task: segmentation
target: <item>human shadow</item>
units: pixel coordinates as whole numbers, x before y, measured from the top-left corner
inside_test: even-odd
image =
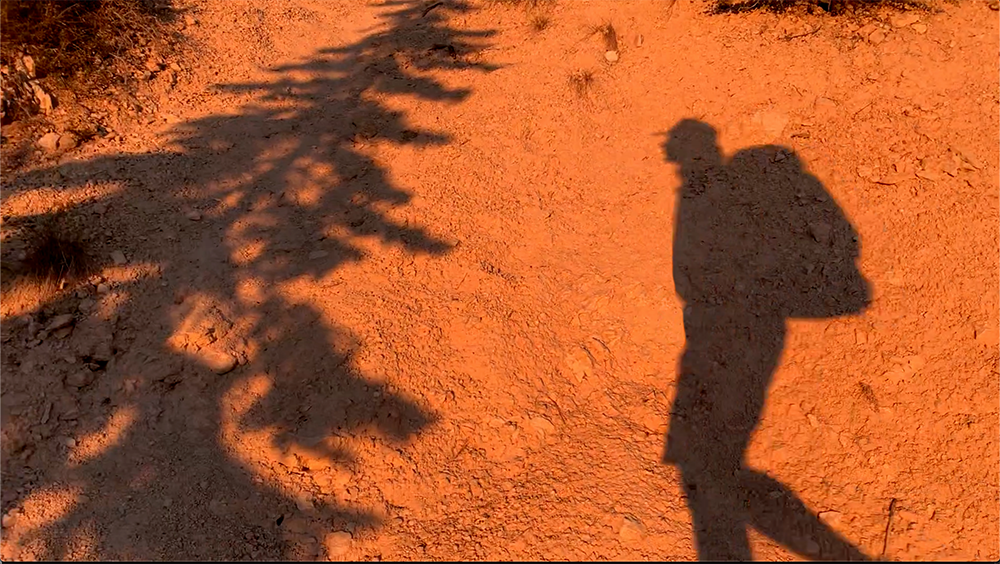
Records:
[[[471,57],[490,33],[455,29],[450,17],[473,8],[459,0],[427,12],[424,2],[396,0],[382,4],[384,27],[353,44],[323,50],[301,63],[276,68],[265,81],[217,86],[255,99],[235,112],[190,120],[172,127],[163,146],[152,152],[113,154],[32,171],[4,180],[4,198],[55,188],[68,191],[96,184],[114,184],[118,189],[59,211],[98,258],[120,250],[129,260],[101,282],[69,287],[25,315],[44,324],[57,314],[72,312],[77,322],[69,337],[40,339],[23,326],[16,330],[17,354],[43,359],[4,374],[6,390],[50,386],[45,403],[13,405],[10,393],[2,399],[34,432],[3,452],[3,511],[23,506],[26,499],[72,491],[58,517],[18,532],[13,542],[25,557],[42,559],[177,560],[289,560],[322,557],[324,534],[379,526],[388,506],[374,482],[356,479],[357,449],[400,448],[436,419],[420,402],[359,368],[353,359],[364,346],[307,295],[290,296],[284,287],[305,281],[330,293],[339,267],[368,259],[380,248],[395,247],[409,254],[444,254],[452,248],[445,237],[391,212],[411,198],[371,153],[373,144],[431,146],[450,143],[450,135],[417,127],[385,102],[394,94],[445,104],[464,100],[470,90],[447,87],[425,71],[491,70]],[[58,214],[47,210],[4,218],[4,258],[18,249],[19,240]],[[4,298],[30,276],[5,274]],[[230,356],[239,365],[219,367]],[[77,437],[66,449],[64,436]]]
[[[703,122],[687,118],[672,128],[663,146],[667,161],[677,164],[683,184],[678,193],[673,250],[673,274],[676,291],[684,304],[683,316],[686,340],[666,441],[664,461],[678,466],[692,519],[698,555],[701,560],[752,560],[746,527],[751,526],[802,556],[852,560],[867,559],[860,550],[825,525],[789,489],[771,477],[745,466],[745,451],[762,414],[766,393],[784,346],[788,318],[824,318],[860,313],[869,303],[869,287],[855,264],[859,254],[858,234],[818,180],[804,170],[798,157],[790,149],[770,145],[741,150],[726,161],[717,146],[715,129]]]

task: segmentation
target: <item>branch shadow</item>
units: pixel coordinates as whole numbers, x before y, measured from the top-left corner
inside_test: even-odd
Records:
[[[773,145],[743,149],[726,161],[717,147],[715,129],[703,122],[687,118],[672,128],[663,147],[667,161],[676,163],[684,183],[679,192],[673,251],[675,289],[684,303],[685,350],[680,363],[677,394],[672,409],[663,462],[678,465],[692,518],[698,555],[701,560],[752,560],[746,527],[751,526],[802,556],[865,561],[865,554],[824,524],[788,488],[772,478],[745,465],[745,451],[761,416],[767,390],[784,346],[787,319],[836,317],[861,313],[869,303],[869,286],[855,264],[859,254],[858,235],[840,208],[816,178],[806,172],[793,150]]]
[[[62,512],[7,539],[25,557],[44,559],[179,560],[311,559],[322,555],[324,534],[338,530],[357,531],[380,525],[383,513],[366,507],[356,488],[342,488],[338,477],[358,464],[349,440],[363,437],[389,445],[403,445],[436,419],[415,399],[391,390],[355,367],[356,337],[325,320],[322,311],[307,303],[288,301],[281,285],[302,280],[323,281],[345,263],[365,260],[371,252],[358,242],[365,238],[412,253],[443,254],[452,248],[444,239],[420,227],[393,219],[386,210],[407,204],[410,197],[364,149],[373,142],[427,146],[450,143],[448,134],[411,127],[403,114],[389,110],[382,99],[398,94],[449,104],[466,99],[469,89],[451,89],[427,75],[426,71],[493,70],[474,56],[490,33],[461,31],[449,25],[449,16],[473,9],[460,0],[426,13],[422,2],[396,1],[385,3],[385,29],[349,46],[323,50],[309,61],[274,69],[274,80],[218,86],[221,90],[254,95],[255,102],[232,115],[215,115],[176,125],[162,150],[141,154],[117,154],[25,173],[4,182],[5,199],[57,185],[62,190],[85,188],[89,183],[113,183],[120,188],[114,195],[65,209],[95,249],[126,249],[132,273],[101,283],[114,310],[79,311],[71,288],[27,313],[43,322],[58,312],[73,311],[76,326],[68,338],[39,340],[22,328],[20,350],[73,361],[39,367],[26,363],[6,377],[13,388],[27,388],[43,369],[57,377],[36,445],[3,446],[4,510],[70,491]],[[48,211],[4,218],[3,229],[26,234],[56,213]],[[56,439],[75,424],[76,441],[67,448]],[[18,247],[15,236],[4,241],[5,254]],[[17,279],[3,287],[6,299]]]

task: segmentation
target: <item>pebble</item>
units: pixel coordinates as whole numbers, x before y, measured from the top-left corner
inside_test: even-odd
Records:
[[[645,535],[646,531],[644,526],[639,522],[630,518],[626,518],[623,523],[619,532],[619,536],[621,540],[627,543],[633,543],[642,539]]]
[[[989,4],[988,4],[990,9],[996,11],[1000,10],[1000,0],[990,0]]]
[[[66,384],[76,388],[82,388],[93,382],[95,378],[95,373],[88,369],[83,369],[71,373],[66,376]]]
[[[314,508],[313,504],[309,497],[305,495],[298,495],[295,500],[296,505],[299,510],[305,512],[311,512]]]
[[[901,27],[906,27],[919,21],[919,15],[912,13],[905,13],[891,19],[892,26],[903,28]]]
[[[69,326],[56,330],[51,333],[54,337],[61,339],[65,339],[67,337],[71,334],[73,330],[73,326]]]
[[[55,104],[50,94],[44,91],[42,87],[36,83],[33,83],[32,85],[37,102],[38,102],[40,111],[44,114],[49,114],[54,109]]]
[[[887,37],[885,32],[881,29],[877,29],[871,33],[868,37],[868,39],[871,43],[878,44],[884,41]]]
[[[202,349],[199,354],[204,364],[217,374],[222,375],[231,371],[237,366],[237,360],[231,355],[225,352],[210,348],[208,349]]]
[[[110,292],[110,286],[106,283],[101,282],[97,285],[96,289],[99,294],[106,294]]]
[[[57,133],[51,132],[44,135],[37,141],[37,145],[44,150],[50,152],[54,152],[58,150],[58,145],[60,137]]]
[[[830,224],[823,222],[817,222],[809,223],[809,231],[814,240],[824,245],[829,243],[831,235],[832,228]]]
[[[115,265],[120,266],[127,264],[127,259],[123,252],[119,250],[114,250],[110,255],[111,258]]]
[[[838,526],[841,522],[843,517],[842,513],[832,510],[820,512],[817,516],[821,522],[827,525],[834,527]]]
[[[545,434],[553,434],[556,430],[554,425],[547,419],[543,417],[535,417],[530,420],[530,425],[538,432]]]
[[[344,531],[337,531],[327,535],[325,541],[327,552],[330,557],[340,557],[346,555],[349,551],[351,547],[353,539],[351,533]]]
[[[610,63],[616,63],[619,59],[619,53],[616,51],[607,51],[605,54],[605,59]]]
[[[66,132],[58,136],[57,148],[62,151],[70,150],[77,147],[79,143],[78,138],[74,134]]]
[[[912,29],[917,33],[921,34],[925,33],[928,29],[927,25],[920,23],[916,23],[911,26],[911,30]]]
[[[35,78],[36,74],[36,66],[34,61],[32,57],[27,55],[22,58],[22,62],[29,77]]]
[[[806,554],[814,556],[820,554],[820,548],[819,544],[815,541],[811,539],[806,539],[804,543]]]
[[[64,441],[65,446],[71,448],[75,447],[77,443],[75,439],[71,437],[67,437]]]
[[[328,256],[328,252],[320,250],[310,252],[308,256],[309,259],[317,259],[322,258]]]
[[[192,221],[199,221],[202,219],[202,215],[200,212],[196,211],[191,211],[186,214],[187,219],[191,220]]]
[[[75,319],[73,314],[61,314],[63,315],[58,315],[52,318],[48,325],[47,330],[51,332],[54,331],[65,328],[73,324]]]
[[[14,523],[16,519],[12,512],[5,513],[0,520],[0,524],[3,528],[7,528],[11,527]]]
[[[642,34],[638,34],[636,38],[635,43],[636,47],[640,47],[642,46],[644,42],[644,38]]]

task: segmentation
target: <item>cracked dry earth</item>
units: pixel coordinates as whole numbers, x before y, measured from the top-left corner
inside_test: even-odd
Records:
[[[183,3],[191,45],[174,88],[146,92],[148,110],[116,124],[116,134],[4,176],[3,256],[29,252],[27,232],[48,220],[80,233],[95,266],[81,282],[48,291],[28,276],[4,271],[2,397],[2,559],[683,559],[730,554],[781,560],[845,557],[997,560],[998,554],[998,136],[997,18],[984,1],[943,5],[941,12],[877,12],[865,18],[760,13],[709,15],[703,2],[560,0],[555,2],[276,0]]]

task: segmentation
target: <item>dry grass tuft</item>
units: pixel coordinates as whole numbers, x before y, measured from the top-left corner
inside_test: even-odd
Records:
[[[835,15],[862,14],[873,9],[885,7],[902,11],[911,10],[925,10],[932,9],[934,0],[712,0],[710,3],[712,12],[717,14],[750,12],[755,11],[768,11],[776,13],[783,13],[792,9],[803,9],[813,12]]]
[[[66,215],[61,213],[46,219],[34,228],[22,229],[21,245],[13,245],[24,249],[17,256],[3,256],[2,295],[4,312],[29,310],[50,300],[64,290],[68,290],[98,271],[99,265],[90,251],[80,228],[71,224]],[[12,241],[6,240],[3,254],[7,255]]]
[[[588,92],[595,82],[595,76],[592,70],[580,70],[571,74],[568,81],[578,96],[583,96]]]
[[[534,32],[541,32],[548,28],[551,23],[551,19],[548,15],[536,14],[529,19],[529,23],[531,28]]]
[[[606,51],[618,51],[618,38],[617,33],[612,23],[608,22],[594,28],[594,32],[599,34],[604,42]]]
[[[85,71],[148,43],[149,39],[159,33],[157,24],[173,13],[165,2],[150,0],[4,0],[0,5],[0,26],[4,30],[0,39],[0,59],[5,64],[10,64],[22,54],[29,54],[35,58],[40,76]]]

